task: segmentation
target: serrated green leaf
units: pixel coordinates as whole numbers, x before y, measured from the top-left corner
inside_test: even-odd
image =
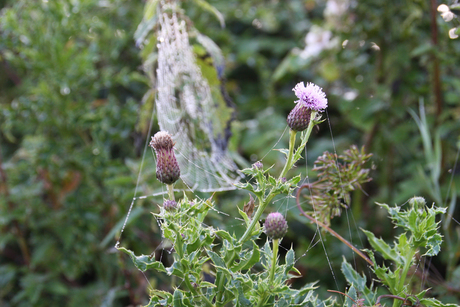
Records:
[[[233,238],[231,236],[227,231],[223,230],[222,230],[218,229],[220,230],[215,230],[214,233],[219,237],[222,239],[224,239],[228,241],[229,242],[233,242]]]
[[[297,175],[299,176],[296,176],[290,180],[289,181],[290,184],[292,185],[296,185],[300,182],[301,178],[301,175]]]
[[[402,257],[383,240],[381,239],[377,239],[373,233],[369,231],[365,230],[361,228],[361,229],[366,235],[372,247],[377,251],[382,254],[382,256],[386,259],[395,261],[396,263],[401,264],[402,262]]]
[[[222,267],[222,268],[226,268],[226,264],[225,263],[220,256],[216,253],[212,251],[208,250],[207,249],[207,253],[211,259],[215,266]]]
[[[357,288],[359,292],[364,292],[366,287],[366,277],[364,276],[359,275],[344,258],[341,267],[342,272],[347,280],[349,284]]]
[[[282,153],[287,157],[289,156],[289,150],[284,148],[282,149],[276,149],[274,150],[278,151]]]
[[[251,269],[258,261],[259,263],[260,255],[259,247],[252,240],[253,246],[253,248],[249,256],[241,260],[236,266],[232,268],[232,271],[236,272]]]
[[[241,210],[238,208],[239,213],[243,218],[246,224],[246,226],[249,226],[250,222],[250,220],[245,212]]]
[[[434,298],[421,298],[420,301],[421,305],[433,307],[459,307],[459,305],[457,304],[443,303]]]
[[[183,304],[183,296],[182,292],[178,289],[176,289],[173,296],[173,306],[176,307],[184,307],[187,306]]]
[[[161,262],[157,261],[153,258],[151,259],[149,256],[145,255],[137,256],[131,251],[123,247],[118,247],[117,249],[129,255],[131,258],[136,267],[140,270],[144,272],[148,269],[152,268],[158,271],[162,272],[166,272],[166,270],[164,266]]]
[[[170,275],[178,276],[178,277],[182,278],[184,277],[184,273],[183,270],[182,265],[179,261],[175,261],[170,267],[166,268],[166,272]]]

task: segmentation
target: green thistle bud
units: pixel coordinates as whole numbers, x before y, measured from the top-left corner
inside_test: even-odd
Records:
[[[278,212],[274,212],[269,214],[266,219],[264,225],[267,236],[273,239],[279,239],[283,237],[287,233],[288,227],[287,223],[285,219],[282,214]]]
[[[174,143],[169,133],[162,131],[160,131],[153,136],[151,141],[149,145],[154,148],[157,157],[156,176],[159,181],[166,184],[172,184],[178,180],[180,176],[180,169],[173,150]]]
[[[163,206],[166,211],[172,211],[176,209],[177,208],[177,204],[176,201],[172,200],[166,200],[165,202],[164,200]]]

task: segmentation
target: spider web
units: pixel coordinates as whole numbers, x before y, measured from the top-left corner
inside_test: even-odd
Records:
[[[196,57],[190,44],[185,21],[181,19],[175,11],[175,3],[170,4],[160,3],[158,10],[158,29],[157,33],[158,65],[156,72],[156,96],[155,103],[159,125],[161,130],[169,132],[176,143],[175,148],[178,153],[177,158],[181,171],[181,178],[190,189],[206,192],[231,190],[235,188],[234,184],[239,180],[240,176],[236,173],[237,167],[227,151],[227,145],[230,134],[230,125],[234,112],[222,96],[219,88],[210,86],[197,63]]]

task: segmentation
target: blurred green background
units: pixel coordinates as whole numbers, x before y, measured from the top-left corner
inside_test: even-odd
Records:
[[[149,286],[169,289],[172,281],[166,276],[145,276],[136,270],[131,261],[113,248],[133,196],[141,164],[152,106],[142,101],[151,83],[142,70],[141,50],[135,47],[134,33],[144,14],[145,1],[123,0],[2,0],[0,8],[0,306],[127,306],[147,303]],[[333,220],[332,227],[349,238],[361,248],[366,246],[358,227],[366,228],[389,240],[395,235],[392,226],[374,202],[401,204],[411,196],[420,195],[440,206],[449,206],[449,214],[441,224],[445,242],[441,256],[427,260],[426,268],[413,278],[432,288],[430,294],[446,302],[459,302],[460,213],[455,204],[460,168],[456,164],[459,150],[460,114],[460,41],[449,39],[448,32],[459,20],[446,23],[435,9],[442,2],[404,0],[383,2],[378,0],[236,1],[209,0],[225,18],[226,27],[222,28],[214,15],[193,1],[182,2],[185,12],[198,30],[213,39],[222,50],[226,60],[226,88],[236,106],[237,115],[230,146],[248,165],[264,157],[264,165],[281,165],[283,157],[276,151],[266,155],[287,127],[285,119],[296,98],[291,89],[300,81],[317,83],[328,94],[328,119],[312,137],[308,147],[307,169],[324,150],[341,152],[351,145],[366,146],[366,151],[373,153],[373,180],[353,195],[351,208],[342,217]],[[321,294],[328,289],[343,291],[344,287],[339,268],[343,255],[352,260],[352,253],[330,236],[325,244],[337,281],[333,277],[321,246],[310,247],[315,228],[291,210],[289,214],[290,230],[282,245],[295,247],[303,283],[321,279]],[[136,204],[121,243],[140,254],[160,253],[162,243],[157,224],[150,214],[162,198],[149,198]],[[248,196],[240,192],[217,193],[214,197],[220,210],[235,217]],[[145,194],[160,183],[154,178],[154,162],[148,150],[138,195]],[[217,227],[240,227],[216,212],[208,222]],[[285,134],[279,145],[287,147],[288,138]],[[296,171],[305,175],[305,165],[299,165]],[[358,267],[366,271],[365,264],[357,263]]]

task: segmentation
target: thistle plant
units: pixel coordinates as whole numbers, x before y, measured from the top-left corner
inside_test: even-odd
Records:
[[[159,223],[164,240],[171,242],[173,263],[169,266],[151,256],[145,255],[137,256],[133,251],[119,246],[119,250],[129,255],[137,268],[142,271],[153,270],[175,277],[181,282],[170,291],[151,289],[148,306],[204,306],[211,307],[234,306],[338,306],[335,297],[319,300],[314,282],[295,289],[287,282],[301,274],[296,268],[295,252],[291,246],[282,260],[278,253],[281,240],[288,232],[288,223],[285,216],[277,211],[265,215],[276,196],[291,195],[297,190],[297,200],[300,212],[338,238],[369,263],[376,277],[384,286],[388,294],[381,295],[382,289],[369,287],[366,282],[366,277],[359,274],[345,261],[341,268],[350,285],[343,306],[382,306],[380,300],[393,299],[393,306],[426,303],[432,306],[454,306],[424,297],[426,290],[412,295],[407,280],[409,270],[421,253],[431,256],[438,253],[442,237],[437,232],[438,224],[435,219],[437,214],[444,213],[444,209],[426,208],[423,201],[418,198],[411,199],[408,211],[382,204],[380,206],[389,210],[391,220],[405,231],[397,237],[398,241],[393,247],[364,230],[372,247],[386,259],[394,262],[394,269],[377,262],[373,251],[361,251],[349,243],[327,225],[304,212],[300,205],[300,191],[308,187],[312,189],[311,201],[322,200],[323,216],[331,217],[331,212],[350,206],[349,193],[369,180],[369,170],[363,167],[370,156],[354,147],[340,157],[344,164],[333,162],[337,157],[327,153],[318,159],[315,167],[320,173],[318,181],[310,185],[298,186],[302,175],[289,178],[289,171],[299,159],[309,139],[313,127],[321,122],[321,111],[327,107],[327,97],[317,85],[300,83],[293,89],[299,100],[287,118],[290,131],[289,149],[278,150],[287,156],[284,167],[278,176],[274,176],[260,161],[242,171],[247,177],[247,181],[237,184],[237,188],[249,191],[249,199],[243,209],[237,208],[244,222],[245,232],[241,235],[217,228],[204,219],[215,206],[212,199],[190,199],[185,195],[176,202],[173,195],[160,206],[157,212],[152,214]],[[157,155],[157,177],[161,182],[170,186],[179,178],[180,171],[174,158],[173,143],[168,133],[161,132],[156,134],[151,143]],[[296,146],[296,135],[300,131],[300,143]],[[260,223],[266,216],[262,227]]]

